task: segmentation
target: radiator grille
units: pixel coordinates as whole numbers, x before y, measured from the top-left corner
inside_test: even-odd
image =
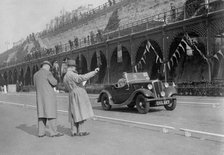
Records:
[[[155,93],[155,96],[158,97],[162,97],[161,94],[161,93],[163,89],[162,82],[160,81],[154,81],[153,84],[154,89]]]

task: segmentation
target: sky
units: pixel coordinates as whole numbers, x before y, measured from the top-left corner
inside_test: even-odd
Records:
[[[107,2],[107,0],[0,0],[0,53],[1,53],[12,47],[13,43],[25,38],[30,34],[40,32],[46,28],[46,24],[50,23],[50,20],[57,16],[61,16],[60,15],[61,10],[69,11],[74,10],[80,6],[83,5],[93,4],[94,8],[102,4]]]

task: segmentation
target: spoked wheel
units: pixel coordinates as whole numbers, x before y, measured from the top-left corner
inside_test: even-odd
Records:
[[[169,104],[168,105],[164,105],[165,109],[171,111],[175,109],[176,107],[176,102],[178,101],[174,100]],[[172,97],[173,97],[173,96],[172,95]]]
[[[137,96],[136,101],[136,105],[138,112],[142,114],[146,114],[149,110],[150,106],[149,108],[149,102],[147,102],[145,97],[141,94]]]
[[[109,103],[109,98],[107,94],[103,94],[101,97],[101,104],[103,109],[106,110],[110,110],[111,109],[111,105]]]
[[[176,107],[176,100],[173,100],[175,101],[171,101],[173,102],[167,105],[164,105],[165,109],[171,111],[175,109]]]

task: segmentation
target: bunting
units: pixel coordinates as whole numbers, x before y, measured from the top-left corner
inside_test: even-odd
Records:
[[[223,57],[224,59],[224,55],[220,49],[216,54],[214,54],[212,58],[214,58],[218,60],[219,62]],[[221,57],[220,59],[218,56],[219,54]]]
[[[181,50],[189,56],[193,56],[193,50],[194,52],[193,48],[194,49],[199,52],[199,53],[203,58],[204,59],[207,61],[209,60],[206,57],[192,40],[187,33],[186,33],[182,39],[181,40],[178,46],[177,47],[177,48],[173,54],[170,58],[170,60],[166,63],[170,71],[171,68],[174,64],[174,60],[172,59],[175,59],[177,64],[178,64],[178,58],[179,60],[181,56],[180,51],[179,49],[183,49]],[[224,57],[224,55],[221,51],[222,57]],[[217,58],[216,54],[214,57]],[[217,54],[219,53],[218,51]]]
[[[138,72],[138,69],[142,69],[142,63],[146,64],[146,54],[152,52],[154,52],[156,56],[156,63],[160,62],[158,63],[163,63],[163,60],[161,59],[156,51],[150,42],[151,41],[147,41],[146,47],[140,60],[139,61],[134,67],[135,72]]]

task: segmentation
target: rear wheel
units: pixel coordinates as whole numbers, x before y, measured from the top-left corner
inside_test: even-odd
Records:
[[[111,109],[111,105],[109,103],[109,98],[107,94],[102,94],[101,99],[101,104],[103,109],[106,110],[110,110]]]
[[[147,102],[145,97],[141,94],[137,96],[136,101],[136,105],[138,112],[142,114],[146,114],[149,110],[149,102]]]

